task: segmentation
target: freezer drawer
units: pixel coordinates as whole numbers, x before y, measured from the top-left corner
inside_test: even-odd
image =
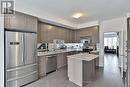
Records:
[[[30,65],[26,66],[22,66],[26,68],[19,67],[18,69],[14,70],[16,69],[13,69],[7,70],[6,73],[7,81],[10,79],[17,78],[15,77],[20,77],[32,72],[37,71],[37,67],[36,64],[32,64],[33,66]]]
[[[18,32],[14,32],[6,31],[6,68],[14,68],[15,67],[24,65],[24,64],[23,61],[24,63],[23,52],[23,33]]]
[[[7,81],[7,86],[5,87],[19,87],[27,84],[36,80],[37,77],[38,79],[37,72],[32,72],[22,77],[20,77],[16,80],[13,80]]]

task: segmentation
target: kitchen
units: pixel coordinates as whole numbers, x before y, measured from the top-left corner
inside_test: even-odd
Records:
[[[35,70],[32,74],[36,75],[36,73],[38,73],[38,77],[36,78],[43,78],[50,73],[59,69],[65,66],[67,66],[67,57],[68,55],[72,55],[80,53],[83,53],[83,41],[89,41],[89,44],[92,46],[89,46],[88,50],[94,50],[98,49],[100,49],[96,47],[96,44],[98,44],[99,38],[99,33],[98,26],[91,27],[83,30],[79,30],[75,31],[70,29],[65,28],[44,23],[45,22],[39,22],[36,17],[35,17],[18,12],[15,12],[15,14],[14,18],[12,17],[5,17],[5,23],[6,41],[7,45],[6,46],[7,48],[6,55],[8,55],[6,60],[8,65],[7,66],[8,70],[7,68],[7,77],[10,77],[10,79],[7,78],[10,83],[7,82],[7,87],[13,87],[15,86],[15,82],[12,81],[19,81],[23,78],[20,75],[25,72],[23,72],[17,75],[19,76],[20,77],[13,77],[9,75],[12,73],[20,72],[19,71],[21,67],[21,71],[22,70],[27,68],[28,69],[32,67],[35,67],[36,72]],[[19,41],[19,40],[23,41],[21,39],[21,37],[26,40],[22,42],[28,44],[22,49],[25,51],[24,55],[30,58],[34,58],[32,54],[35,53],[36,51],[35,47],[34,49],[36,42],[36,37],[38,41],[38,48],[37,53],[38,59],[37,57],[37,62],[34,62],[34,59],[26,59],[18,58],[29,63],[26,63],[24,64],[28,66],[22,67],[20,66],[22,66],[20,60],[18,60],[18,66],[17,63],[15,65],[15,61],[17,61],[17,56],[21,56],[23,55],[19,55],[21,50],[23,46],[20,45],[19,48],[15,47],[17,48],[11,47],[16,45],[16,46],[20,44]],[[13,56],[10,58],[11,55],[15,55],[15,54],[19,49],[19,51],[18,53],[14,60]],[[23,32],[24,32],[24,35],[23,36],[19,35]],[[14,51],[14,53],[10,52],[10,50]],[[36,70],[36,66],[38,67],[38,71]],[[99,53],[98,50],[97,50],[97,54]],[[27,76],[28,76],[28,74],[24,76],[23,77]],[[12,67],[18,67],[16,68],[12,69],[14,68]],[[37,28],[37,24],[38,26],[38,31]],[[15,52],[14,48],[15,49],[17,50]],[[17,38],[19,38],[18,40],[17,42]],[[28,83],[30,82],[26,82],[24,83]],[[21,24],[22,22],[23,24],[23,25]],[[84,31],[88,30],[87,31],[87,32]],[[76,37],[76,38],[74,37],[75,35]],[[24,81],[25,80],[21,80],[22,81]],[[30,26],[29,24],[30,22]],[[25,28],[26,26],[26,30]],[[89,34],[88,32],[89,30]],[[29,34],[30,32],[30,36]]]
[[[15,11],[15,14],[11,15],[5,14],[4,17],[4,26],[5,49],[5,67],[4,74],[5,72],[4,79],[5,77],[4,87],[44,87],[42,86],[49,87],[89,87],[89,85],[94,86],[92,87],[97,87],[101,84],[101,87],[105,87],[104,85],[108,84],[106,79],[105,77],[106,82],[102,83],[101,82],[97,83],[95,79],[100,79],[102,76],[96,74],[102,74],[103,70],[103,68],[105,65],[102,58],[103,53],[102,55],[103,46],[101,44],[103,43],[102,36],[105,30],[101,30],[108,26],[110,22],[103,22],[101,26],[98,22],[91,22],[81,26],[78,28],[70,27],[65,25],[61,25],[56,23],[51,23],[38,17],[31,14],[29,14],[23,11]],[[122,81],[122,75],[119,75],[118,80],[116,80],[117,82],[116,86],[121,87],[125,87],[122,85],[126,84]],[[127,72],[125,61],[123,61],[123,66],[121,64],[121,74]],[[116,22],[118,21],[117,25],[119,24],[122,28],[122,26],[126,28],[127,26],[121,25],[120,21],[123,20],[127,21],[126,18],[122,18],[118,20],[118,18],[113,20]],[[123,41],[127,42],[126,41],[125,34],[123,34]],[[113,84],[109,87],[113,87],[114,82],[110,81]],[[124,48],[122,52],[127,49],[128,48]],[[125,47],[126,43],[121,46]],[[123,22],[126,25],[127,25],[126,22]],[[106,26],[104,25],[108,23],[108,25]],[[112,29],[116,27],[114,26],[113,28],[109,27]],[[110,75],[109,73],[105,76]],[[101,81],[105,78],[103,77]],[[52,84],[49,82],[51,80]],[[129,85],[129,81],[124,81],[128,82]],[[105,31],[109,31],[111,30],[107,30]],[[110,25],[114,25],[114,23],[113,24]],[[82,14],[81,17],[82,19]],[[122,70],[123,67],[123,71]]]

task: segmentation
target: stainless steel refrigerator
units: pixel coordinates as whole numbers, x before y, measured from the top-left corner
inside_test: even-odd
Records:
[[[6,60],[5,58],[6,63],[5,61],[6,73],[6,87],[19,87],[30,83],[38,79],[37,64],[37,51],[36,53],[37,46],[36,48],[37,40],[37,34],[35,33],[15,32],[17,31],[5,31],[5,37],[6,49],[5,54],[6,54],[5,56]]]

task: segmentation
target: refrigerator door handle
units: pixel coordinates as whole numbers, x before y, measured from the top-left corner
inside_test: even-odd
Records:
[[[35,41],[34,52],[34,58],[36,58],[35,60],[36,60],[35,62],[37,62],[37,44],[37,39],[35,37]],[[36,35],[36,37],[37,37],[37,36]]]
[[[10,69],[7,69],[7,72],[11,72],[23,69],[31,67],[33,67],[37,66],[36,62],[35,64],[32,64],[25,66],[18,67]]]
[[[21,43],[19,42],[10,42],[10,45],[19,45]]]

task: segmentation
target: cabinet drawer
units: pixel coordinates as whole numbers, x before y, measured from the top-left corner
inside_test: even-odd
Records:
[[[39,64],[38,62],[38,70],[39,78],[40,78],[46,75],[46,59],[43,55],[43,57],[39,57],[38,60]]]

